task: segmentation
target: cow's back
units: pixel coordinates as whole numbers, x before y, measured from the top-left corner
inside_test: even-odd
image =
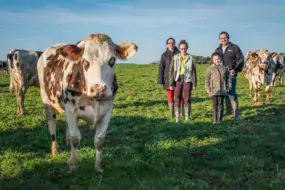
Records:
[[[62,93],[63,89],[62,88],[63,84],[64,68],[68,66],[65,60],[60,55],[58,51],[59,48],[63,46],[64,45],[59,45],[57,46],[48,48],[48,49],[44,51],[39,60],[37,65],[39,82],[40,83],[41,93],[43,103],[53,106],[58,112],[63,113],[63,106],[61,102],[62,97],[63,97]]]

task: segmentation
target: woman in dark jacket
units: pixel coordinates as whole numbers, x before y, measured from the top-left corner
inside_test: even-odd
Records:
[[[170,113],[170,117],[173,117],[174,115],[174,90],[172,89],[170,89],[169,82],[169,70],[172,58],[172,57],[180,52],[176,46],[175,47],[175,42],[174,38],[168,38],[166,42],[167,46],[167,48],[165,52],[161,55],[158,77],[158,83],[163,85],[163,89],[166,90],[168,98],[168,104]]]

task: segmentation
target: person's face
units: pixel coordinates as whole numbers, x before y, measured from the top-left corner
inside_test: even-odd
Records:
[[[175,43],[173,39],[169,39],[167,43],[167,45],[168,49],[173,50],[175,45]]]
[[[179,47],[181,54],[184,55],[186,54],[187,50],[188,49],[186,44],[181,44]]]
[[[218,56],[214,56],[213,59],[213,63],[218,66],[219,64],[220,66],[221,60],[219,56]]]
[[[226,46],[229,40],[228,36],[225,34],[221,34],[219,38],[220,39],[220,43],[225,46],[225,44]]]

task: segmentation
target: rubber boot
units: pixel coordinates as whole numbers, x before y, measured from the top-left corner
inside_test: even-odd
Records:
[[[231,115],[232,111],[232,105],[231,101],[227,95],[225,98],[226,112],[223,116],[225,117],[229,115]]]
[[[213,110],[213,124],[217,124],[217,117],[218,119],[217,114],[216,110]]]
[[[184,101],[183,103],[182,101],[180,109],[181,107],[180,112],[181,113],[183,117],[184,115]]]
[[[180,119],[180,107],[175,107],[175,114],[176,118],[175,119],[176,123],[179,123]]]
[[[219,109],[217,115],[217,122],[218,124],[222,122],[223,116],[223,109]]]
[[[173,118],[174,116],[174,103],[172,102],[168,102],[168,105],[170,114],[170,118]]]
[[[236,121],[240,120],[238,110],[238,100],[231,100],[231,102],[234,114],[234,120]]]
[[[185,107],[185,119],[186,121],[189,120],[190,112],[190,107]]]

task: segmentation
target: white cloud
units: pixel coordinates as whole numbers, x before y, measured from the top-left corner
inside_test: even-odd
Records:
[[[252,26],[251,24],[246,24],[248,25],[244,25],[240,27],[240,29],[244,29],[248,28]]]

